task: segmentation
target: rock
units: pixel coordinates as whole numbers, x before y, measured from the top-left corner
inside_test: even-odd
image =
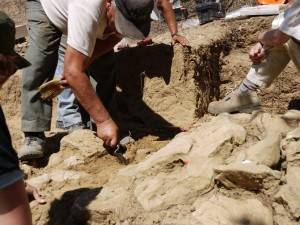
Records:
[[[275,198],[277,203],[280,203],[284,205],[288,208],[290,213],[292,214],[295,219],[299,219],[300,217],[300,185],[299,187],[300,181],[300,167],[296,167],[288,166],[286,176],[287,184],[282,186],[281,187],[278,193],[276,194]]]
[[[269,135],[269,136],[262,140],[257,143],[246,150],[246,158],[244,159],[255,163],[265,165],[272,168],[278,164],[281,157],[280,148],[281,135]]]
[[[49,157],[49,159],[47,167],[55,167],[63,162],[65,155],[64,157],[64,152],[59,152],[57,153],[50,154],[52,155]]]
[[[282,114],[282,118],[286,120],[294,120],[298,122],[300,121],[300,111],[298,110],[288,110],[283,116]]]
[[[84,172],[81,172],[69,170],[53,170],[49,175],[51,180],[55,182],[62,182],[70,180],[78,180],[83,177],[87,176],[88,174]]]
[[[261,114],[256,115],[256,117],[253,122],[253,123],[257,125],[259,129],[260,130],[265,133],[265,137],[271,136],[274,135],[283,135],[283,136],[290,131],[294,129],[294,127],[290,125],[283,119],[278,115],[277,114],[263,113],[259,113]]]
[[[195,206],[196,210],[191,214],[196,220],[198,222],[193,224],[197,225],[234,225],[249,224],[254,225],[258,224],[269,225],[273,225],[272,210],[263,205],[261,202],[256,199],[243,199],[239,200],[226,197],[224,196],[218,195],[210,198],[209,200],[198,206]]]
[[[33,186],[38,188],[44,185],[45,184],[49,183],[51,180],[50,176],[48,175],[50,174],[45,174],[35,177],[31,178],[28,180],[27,181],[29,184]]]
[[[244,150],[239,153],[235,161],[236,162],[251,162],[268,166],[272,168],[276,167],[279,163],[281,158],[281,152],[280,143],[283,136],[294,128],[286,123],[280,116],[266,113],[259,112],[253,117],[250,122],[251,125],[257,126],[259,133],[255,135],[257,135],[261,140]]]
[[[287,140],[292,139],[300,139],[300,127],[297,128],[288,133],[286,137]]]
[[[274,202],[272,206],[272,207],[274,210],[274,225],[298,225],[298,222],[292,219],[287,211],[284,207],[284,206],[275,202]]]
[[[79,129],[66,136],[64,136],[61,140],[60,148],[59,152],[55,153],[50,156],[49,161],[47,167],[50,168],[54,168],[67,169],[71,166],[75,166],[88,161],[95,157],[100,157],[106,154],[106,152],[103,146],[103,142],[100,138],[96,137],[92,131],[85,129]]]
[[[299,139],[295,137],[295,130],[289,132],[286,137],[281,143],[281,149],[284,156],[285,154],[287,164],[291,166],[296,166],[300,167],[300,140],[297,140]],[[295,129],[298,130],[299,128]]]
[[[271,194],[276,190],[280,182],[281,174],[279,171],[272,170],[268,167],[264,165],[257,165],[253,163],[231,163],[233,164],[219,166],[215,168],[216,178],[215,176],[215,181],[221,184],[229,189],[241,188],[250,191],[260,191],[264,193]]]
[[[94,223],[105,224],[105,222],[100,222],[103,217],[112,219],[117,224],[129,219],[137,217],[141,213],[147,214],[150,213],[159,218],[163,216],[153,212],[165,212],[167,209],[182,205],[190,213],[188,206],[193,204],[201,195],[210,191],[214,185],[213,181],[214,167],[223,164],[235,146],[244,142],[246,137],[246,132],[243,127],[231,121],[229,117],[225,116],[219,116],[206,123],[199,127],[194,128],[190,131],[179,134],[168,144],[158,151],[149,156],[143,161],[135,165],[131,165],[124,168],[119,171],[117,176],[112,179],[103,187],[103,191],[91,203],[88,208],[97,216],[92,220]],[[123,211],[129,205],[135,209],[134,212],[138,214],[131,217]],[[184,214],[178,221],[186,221]],[[180,212],[183,208],[179,207],[176,212]],[[137,222],[129,224],[142,224]]]
[[[103,142],[100,138],[96,137],[92,131],[84,129],[79,129],[66,136],[61,140],[61,144],[60,151],[62,151],[65,149],[70,150],[75,152],[72,153],[76,154],[78,153],[86,159],[102,153],[105,150],[103,146]]]
[[[23,172],[25,176],[26,177],[32,175],[32,167],[26,164],[20,164],[20,167]]]
[[[30,178],[30,179],[26,181],[31,185],[36,187],[40,187],[50,182],[62,182],[70,180],[77,180],[88,175],[87,173],[75,171],[67,170],[55,170],[53,171],[36,177]]]
[[[83,157],[75,155],[76,156],[72,156],[64,160],[64,164],[65,164],[67,168],[81,164],[85,163],[84,162],[84,161]]]

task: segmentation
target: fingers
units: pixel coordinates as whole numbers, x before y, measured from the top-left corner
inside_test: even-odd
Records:
[[[60,80],[60,83],[62,86],[67,88],[70,87],[68,82],[66,81],[68,80]]]
[[[252,47],[249,53],[249,57],[252,61],[252,62],[256,64],[261,63],[262,60],[265,59],[266,55],[266,52],[261,43],[257,43],[256,45]]]
[[[111,139],[110,142],[110,147],[116,147],[118,143],[118,139],[119,138],[115,137]]]
[[[40,204],[45,204],[46,202],[45,198],[40,194],[38,189],[35,187],[27,183],[26,184],[26,189],[27,195],[32,196],[33,196],[34,199]]]
[[[106,146],[110,148],[115,148],[117,146],[118,142],[118,136],[116,135],[110,135],[112,136],[105,137],[103,138],[104,144],[104,146]]]
[[[103,140],[104,144],[104,146],[106,146],[110,148],[115,148],[118,143],[118,127],[112,119],[111,118],[96,125],[97,127],[97,136]]]
[[[64,73],[60,78],[60,83],[63,87],[68,88],[70,87],[64,75]]]
[[[38,189],[35,188],[33,192],[33,196],[36,201],[40,204],[45,204],[47,202],[45,198],[40,194]]]
[[[189,43],[187,39],[183,36],[179,35],[177,35],[172,38],[172,43],[173,45],[177,43],[181,44],[183,46],[187,46]]]

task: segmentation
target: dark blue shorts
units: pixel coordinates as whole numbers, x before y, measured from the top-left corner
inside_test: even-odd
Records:
[[[23,174],[20,169],[18,160],[17,155],[13,147],[12,146],[11,137],[8,130],[3,112],[1,106],[0,107],[0,189],[4,188],[18,181],[23,178]]]

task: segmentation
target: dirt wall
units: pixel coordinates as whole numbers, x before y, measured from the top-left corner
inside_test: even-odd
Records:
[[[154,40],[157,44],[150,46],[131,49],[118,53],[118,64],[117,68],[118,86],[117,100],[121,112],[120,116],[122,121],[137,121],[129,126],[134,127],[166,128],[187,126],[202,116],[206,111],[209,102],[214,98],[219,97],[219,73],[221,69],[221,59],[222,55],[226,54],[230,46],[231,32],[224,24],[217,22],[208,26],[197,27],[189,29],[184,32],[189,39],[191,48],[182,48],[180,45],[170,46],[168,42],[170,38],[168,33],[158,36]]]

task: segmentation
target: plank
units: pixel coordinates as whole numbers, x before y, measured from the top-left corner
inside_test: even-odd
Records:
[[[27,36],[27,33],[26,24],[21,24],[23,25],[17,25],[16,28],[16,39],[19,39]]]

